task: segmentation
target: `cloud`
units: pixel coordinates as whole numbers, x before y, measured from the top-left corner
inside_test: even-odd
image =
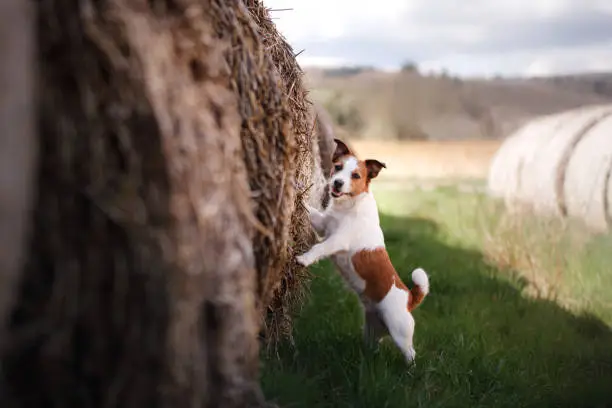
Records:
[[[467,74],[481,72],[508,74],[523,74],[531,72],[555,72],[560,69],[573,71],[607,69],[607,63],[596,59],[612,59],[612,0],[472,0],[468,3],[454,0],[379,0],[374,3],[349,0],[264,0],[264,4],[273,8],[293,8],[293,10],[273,12],[277,25],[297,51],[304,49],[303,59],[334,61],[387,67],[399,65],[408,59],[427,67],[443,64],[451,71]]]
[[[610,42],[595,46],[567,48],[561,47],[542,50],[538,52],[522,51],[507,53],[501,52],[477,54],[449,54],[436,59],[424,60],[419,63],[420,70],[438,72],[444,69],[451,69],[454,73],[465,76],[491,76],[501,74],[523,76],[545,76],[549,75],[603,71],[612,72],[612,40]]]

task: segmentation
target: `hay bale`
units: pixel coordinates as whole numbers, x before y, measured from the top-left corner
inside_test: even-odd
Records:
[[[320,162],[316,167],[317,171],[314,182],[319,187],[316,193],[313,193],[313,197],[321,197],[320,203],[316,200],[310,204],[315,207],[326,208],[329,204],[330,198],[328,180],[333,166],[332,157],[335,150],[335,135],[332,118],[321,104],[315,104],[316,120],[316,137],[318,141],[318,154],[314,154],[314,157],[320,157]]]
[[[503,197],[509,207],[526,205],[539,212],[563,215],[564,209],[562,186],[565,169],[574,147],[593,124],[610,110],[610,106],[587,107],[539,117],[525,124],[506,139],[493,158],[490,167],[488,179],[488,189],[490,196]]]
[[[601,231],[607,230],[612,216],[609,212],[609,195],[612,191],[609,186],[612,167],[612,111],[588,131],[576,146],[567,165],[563,186],[564,201],[569,216],[584,220],[587,225],[594,230]]]
[[[53,0],[39,4],[38,33],[40,62],[39,141],[41,145],[32,241],[3,359],[9,389],[15,405],[92,406],[147,406],[254,407],[264,404],[257,382],[259,313],[271,309],[275,328],[287,321],[287,309],[299,292],[299,281],[305,273],[292,256],[310,246],[314,237],[302,202],[315,169],[311,114],[293,53],[275,29],[261,3],[253,1],[215,0],[150,1],[146,5],[125,0],[90,2]]]
[[[575,146],[588,131],[603,117],[612,112],[612,106],[597,106],[572,110],[555,116],[555,121],[547,132],[542,132],[538,143],[534,143],[529,154],[525,154],[520,177],[520,188],[518,192],[518,197],[530,203],[536,212],[561,216],[565,216],[566,214],[563,192],[563,186],[567,164],[573,152]]]
[[[523,164],[527,157],[534,154],[541,139],[551,131],[554,122],[557,118],[553,115],[548,115],[533,120],[525,124],[508,137],[504,141],[492,159],[489,172],[488,181],[488,192],[493,196],[502,198],[506,201],[507,205],[511,206],[520,199],[518,195],[521,190],[521,174]]]
[[[313,244],[315,236],[310,225],[308,214],[302,202],[307,201],[316,193],[312,191],[313,177],[317,172],[317,139],[313,132],[314,118],[311,104],[307,98],[307,92],[303,84],[303,73],[296,61],[293,50],[276,28],[262,2],[255,0],[244,0],[256,24],[252,28],[261,35],[262,43],[254,48],[257,60],[248,60],[246,54],[237,53],[229,58],[230,67],[237,77],[235,91],[241,95],[241,113],[243,118],[247,118],[243,124],[242,138],[250,184],[256,203],[256,215],[264,228],[257,231],[254,241],[255,254],[258,273],[260,309],[266,311],[264,336],[273,345],[279,338],[291,335],[291,307],[300,303],[303,293],[303,284],[308,276],[307,269],[297,263],[294,255],[303,252]],[[262,67],[260,74],[251,76],[240,75],[247,67]],[[259,100],[260,107],[253,107],[252,99]]]
[[[492,157],[489,169],[487,181],[487,192],[491,197],[503,198],[508,194],[507,192],[510,186],[515,187],[517,184],[517,170],[520,157],[520,147],[522,140],[521,135],[530,124],[527,124],[505,139]]]
[[[0,87],[0,339],[4,338],[5,319],[11,308],[22,262],[23,248],[26,236],[27,222],[32,200],[32,191],[31,187],[34,170],[35,149],[34,106],[34,17],[32,4],[19,0],[3,0],[0,4]]]
[[[324,107],[319,104],[315,104],[315,108],[317,119],[317,135],[319,148],[321,159],[321,166],[323,173],[327,176],[330,174],[333,166],[332,157],[335,150],[335,134],[333,124],[331,117]]]
[[[609,211],[610,193],[607,186],[611,169],[608,145],[609,122],[612,115],[612,105],[588,106],[538,118],[526,124],[509,137],[502,145],[492,160],[488,180],[489,195],[504,198],[508,207],[513,209],[526,207],[531,210],[542,214],[580,218],[593,229],[601,231],[607,227],[610,218]]]

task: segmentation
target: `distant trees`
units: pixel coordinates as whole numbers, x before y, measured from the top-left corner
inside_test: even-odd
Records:
[[[371,72],[377,70],[371,66],[339,66],[341,67],[330,68],[323,71],[325,76],[330,77],[345,77],[357,75],[366,72]]]
[[[412,73],[419,73],[418,65],[415,62],[411,61],[405,61],[401,66],[401,72]]]
[[[336,90],[323,105],[337,126],[345,128],[348,132],[357,133],[363,129],[364,125],[364,121],[361,113],[353,100],[352,100],[340,91]]]
[[[609,82],[603,79],[599,79],[601,80],[595,80],[593,83],[593,92],[597,94],[597,95],[606,96],[612,96],[612,82]]]

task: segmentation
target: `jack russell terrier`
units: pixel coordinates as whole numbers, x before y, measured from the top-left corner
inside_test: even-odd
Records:
[[[364,339],[369,345],[380,341],[385,335],[390,335],[408,362],[412,362],[416,355],[413,345],[413,336],[416,322],[410,312],[421,303],[429,291],[429,280],[425,271],[419,267],[412,272],[413,289],[408,289],[397,273],[386,250],[383,233],[380,226],[378,210],[375,199],[369,188],[370,181],[376,177],[385,164],[375,160],[359,160],[346,144],[335,138],[336,146],[332,159],[334,166],[331,173],[330,182],[331,203],[323,213],[307,205],[312,226],[318,234],[325,237],[322,241],[314,245],[310,250],[296,258],[299,263],[305,266],[309,266],[324,258],[330,257],[349,287],[357,293],[363,306],[365,316]]]

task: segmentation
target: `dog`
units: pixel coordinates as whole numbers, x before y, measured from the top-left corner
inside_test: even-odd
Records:
[[[385,246],[384,236],[380,224],[377,204],[370,188],[370,183],[386,165],[374,159],[359,160],[344,142],[335,138],[336,147],[332,158],[333,166],[329,181],[332,203],[322,212],[307,205],[312,227],[324,239],[296,258],[297,262],[307,267],[325,258],[330,258],[349,287],[358,295],[363,307],[365,322],[363,330],[364,340],[369,345],[377,344],[389,334],[409,364],[414,361],[416,354],[413,344],[415,321],[411,312],[422,302],[429,292],[429,277],[423,269],[419,268],[412,271],[413,289],[407,289],[392,264]]]

